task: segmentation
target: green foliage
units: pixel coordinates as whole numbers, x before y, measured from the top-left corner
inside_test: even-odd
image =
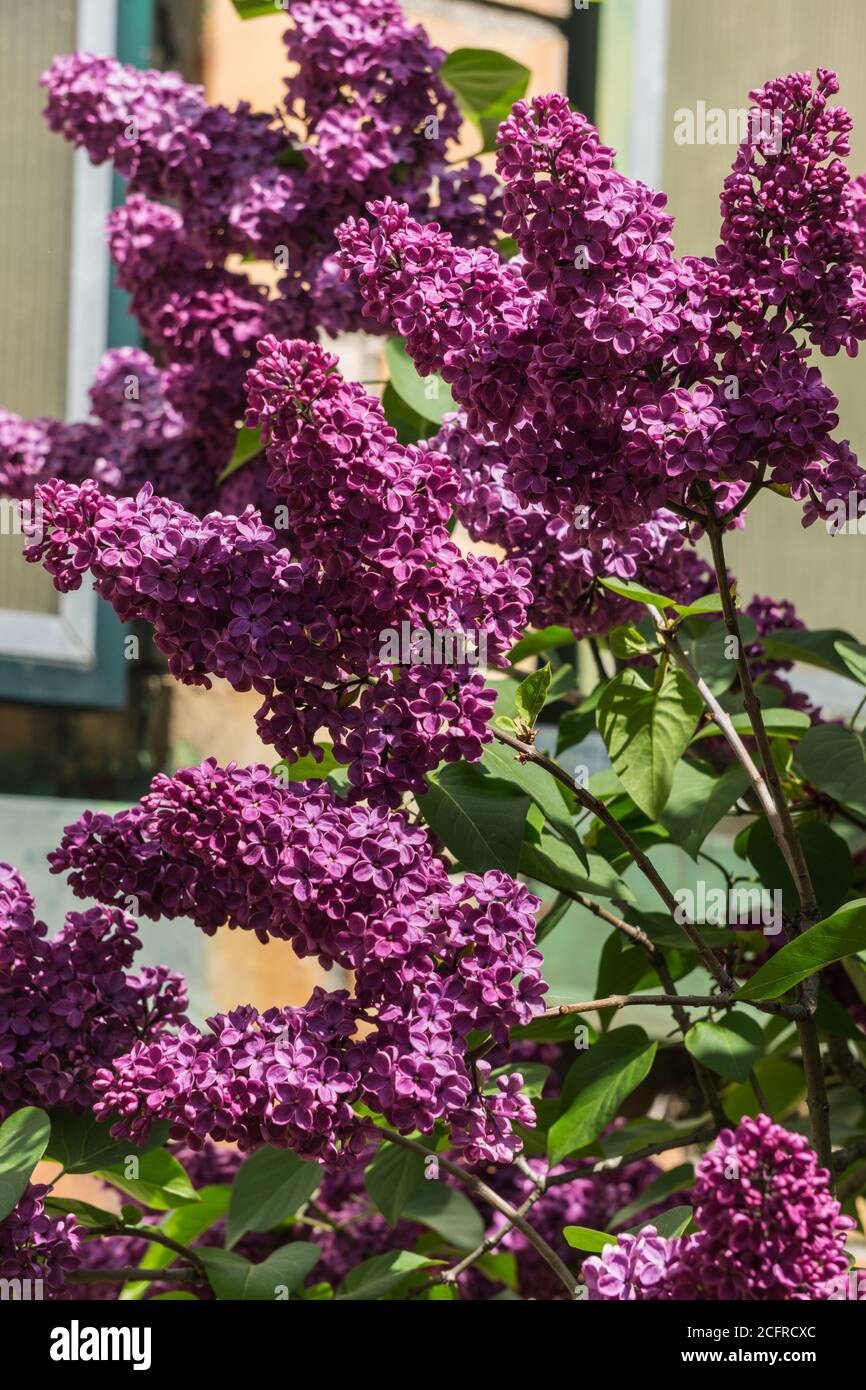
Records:
[[[262,454],[264,446],[259,429],[241,426],[238,430],[232,455],[229,462],[217,478],[217,486],[221,485],[254,458]]]
[[[105,1182],[153,1210],[168,1210],[199,1201],[199,1197],[181,1163],[164,1149],[160,1148],[139,1155],[131,1165],[127,1158],[113,1166],[100,1168],[96,1174]]]
[[[322,1170],[317,1163],[304,1161],[292,1152],[265,1147],[250,1155],[240,1167],[232,1185],[225,1245],[230,1250],[250,1231],[270,1231],[298,1212],[309,1200],[321,1182]]]
[[[365,1183],[367,1191],[372,1200],[391,1226],[395,1226],[402,1215],[407,1204],[425,1181],[424,1156],[390,1144],[383,1144],[365,1173]]]
[[[197,1254],[205,1267],[212,1289],[219,1300],[264,1301],[278,1301],[284,1299],[299,1286],[314,1267],[321,1255],[319,1247],[308,1242],[294,1242],[281,1247],[262,1262],[255,1264],[233,1252],[214,1248],[201,1249]]]
[[[800,741],[797,751],[797,765],[809,782],[836,801],[852,810],[866,814],[866,738],[863,733],[836,725],[824,724],[812,727]]]
[[[99,1122],[90,1114],[79,1114],[64,1108],[50,1110],[51,1134],[46,1156],[60,1163],[68,1173],[92,1173],[121,1163],[130,1158],[141,1158],[147,1153],[163,1144],[168,1136],[170,1124],[161,1122],[154,1125],[145,1146],[139,1147],[126,1140],[114,1140],[109,1132],[113,1121]]]
[[[620,782],[640,809],[653,820],[659,816],[666,804],[671,791],[676,764],[690,743],[703,709],[703,700],[683,672],[668,667],[660,679],[648,685],[641,671],[628,667],[611,680],[597,704],[597,724]]]
[[[396,394],[417,416],[437,426],[441,424],[445,415],[457,409],[450,389],[438,374],[433,373],[425,377],[420,376],[406,350],[403,339],[395,337],[389,339],[385,347],[385,357],[390,377],[390,384]]]
[[[551,1162],[556,1163],[595,1140],[617,1114],[621,1103],[647,1078],[654,1059],[657,1045],[650,1041],[643,1029],[628,1025],[604,1035],[576,1059],[567,1075],[563,1087],[560,1115],[549,1130],[548,1152]]]
[[[866,949],[866,899],[858,899],[808,929],[801,935],[785,944],[738,990],[737,997],[745,1000],[777,998],[823,967]]]
[[[522,64],[495,51],[463,47],[450,54],[440,70],[441,79],[455,94],[462,114],[477,126],[483,138],[482,148],[486,151],[494,149],[497,127],[509,113],[513,104],[525,94],[531,74]]]
[[[518,718],[531,729],[536,722],[547,700],[551,682],[551,667],[548,663],[529,675],[520,683],[515,694],[515,704]]]
[[[458,763],[446,766],[428,777],[428,791],[419,801],[420,810],[429,826],[466,870],[481,873],[495,867],[513,875],[518,869],[524,824],[530,803],[528,795],[510,781],[484,772],[475,765]]]
[[[736,1011],[725,1014],[719,1021],[699,1020],[685,1035],[685,1045],[690,1054],[705,1066],[728,1080],[740,1082],[746,1081],[752,1069],[763,1053],[764,1037],[761,1027],[754,1018],[743,1012]]]
[[[27,1186],[33,1170],[45,1153],[51,1130],[50,1117],[43,1111],[34,1107],[27,1107],[13,1113],[0,1126],[0,1220],[4,1219],[19,1201]]]

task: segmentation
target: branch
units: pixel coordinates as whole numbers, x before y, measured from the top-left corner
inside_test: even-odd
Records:
[[[763,720],[761,707],[755,693],[748,661],[728,580],[723,540],[723,529],[708,503],[707,533],[710,540],[724,619],[728,633],[736,639],[737,666],[743,698],[762,761],[764,773],[777,813],[770,823],[793,877],[801,907],[795,927],[799,931],[813,923],[818,917],[818,907],[808,867],[775,764]],[[832,1141],[829,1117],[829,1107],[814,1008],[817,998],[817,976],[812,976],[800,986],[800,999],[807,1009],[807,1016],[797,1022],[814,1146],[820,1163],[832,1173]]]
[[[714,1126],[703,1126],[689,1134],[654,1143],[620,1156],[615,1160],[602,1159],[590,1169],[582,1168],[547,1177],[546,1188],[565,1184],[576,1179],[604,1171],[615,1171],[619,1168],[677,1148],[685,1148],[713,1140],[718,1132]]]
[[[618,1009],[634,1005],[681,1007],[685,1006],[730,1009],[738,1007],[741,1001],[729,992],[717,995],[681,995],[674,990],[667,993],[651,995],[627,995],[617,994],[598,999],[549,1007],[539,1018],[548,1018],[603,1009]],[[777,1000],[753,1000],[748,1001],[750,1007],[792,1020],[803,1019],[810,1016],[805,1005],[786,1005]]]
[[[713,515],[707,519],[707,533],[710,540],[726,629],[736,641],[736,664],[745,707],[759,751],[766,781],[777,813],[770,822],[780,848],[790,867],[805,917],[815,918],[817,905],[809,871],[781,784],[764,724],[761,706],[755,692],[736,609],[727,580],[727,571],[721,526]]]
[[[108,1283],[124,1283],[130,1281],[169,1282],[177,1286],[199,1286],[203,1280],[194,1277],[191,1271],[167,1268],[158,1271],[142,1268],[76,1270],[65,1275],[67,1282],[75,1284]]]
[[[494,725],[491,730],[497,739],[517,752],[522,761],[530,761],[543,768],[570,790],[581,804],[595,815],[616,837],[653,887],[670,914],[677,920],[678,903],[648,857],[616,819],[599,800],[573,780],[556,762],[526,743]],[[706,968],[724,991],[732,990],[734,983],[693,926],[689,923],[678,922]]]
[[[153,1227],[129,1226],[119,1221],[89,1228],[88,1234],[94,1236],[105,1235],[138,1238],[162,1246],[188,1262],[206,1279],[207,1275],[204,1265],[197,1253]]]
[[[575,1296],[576,1282],[574,1277],[554,1250],[517,1210],[474,1174],[445,1158],[440,1154],[435,1155],[441,1167],[463,1184],[480,1200],[505,1216],[535,1248],[567,1289],[572,1300]],[[433,1152],[421,1144],[388,1128],[380,1128],[379,1132],[384,1140],[400,1146],[424,1158]]]
[[[723,708],[696,669],[674,634],[664,627],[664,620],[658,610],[653,609],[659,639],[672,660],[684,673],[702,696],[720,730],[747,774],[791,873],[795,877],[794,863],[787,844],[781,818],[767,783],[751,756],[744,742],[736,730],[731,717]]]

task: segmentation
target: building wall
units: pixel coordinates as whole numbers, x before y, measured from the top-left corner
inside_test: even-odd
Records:
[[[866,170],[866,5],[862,0],[827,0],[816,6],[793,0],[757,4],[752,0],[728,0],[720,6],[696,0],[604,0],[602,11],[599,124],[603,137],[619,150],[618,167],[667,191],[677,247],[682,254],[712,255],[718,242],[720,189],[736,153],[736,145],[677,144],[674,137],[678,109],[748,107],[750,91],[776,76],[823,66],[837,70],[842,84],[837,101],[849,109],[854,121],[850,167],[855,174]],[[832,539],[820,523],[803,531],[800,506],[767,493],[749,510],[746,528],[731,537],[727,552],[744,596],[757,592],[791,599],[809,626],[846,628],[856,633],[861,626],[866,574],[866,536],[844,535]],[[816,359],[827,382],[840,399],[838,437],[849,439],[855,451],[866,457],[866,361],[842,356]]]

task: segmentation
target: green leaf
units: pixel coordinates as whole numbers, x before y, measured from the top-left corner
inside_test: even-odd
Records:
[[[642,655],[648,651],[647,641],[639,628],[633,625],[625,625],[614,628],[609,634],[608,641],[612,654],[620,660],[627,661],[638,655]]]
[[[681,604],[636,582],[608,577],[602,577],[599,582],[612,591],[633,602],[661,610],[672,609],[681,617],[685,618],[694,615],[702,615],[721,611],[721,596],[717,594],[709,594],[691,604]]]
[[[511,783],[532,800],[550,824],[571,847],[583,863],[588,863],[584,847],[568,813],[556,780],[545,770],[534,763],[521,761],[507,748],[495,742],[486,747],[480,763],[491,775]]]
[[[836,725],[823,724],[812,727],[800,741],[797,751],[797,762],[801,771],[813,785],[847,807],[866,814],[866,738],[862,732]]]
[[[544,651],[552,650],[575,641],[574,633],[570,629],[554,625],[527,634],[515,644],[508,654],[509,661],[514,663],[526,657]]]
[[[817,899],[820,915],[827,918],[848,898],[854,867],[851,852],[845,840],[825,822],[807,821],[798,825],[798,833]],[[799,894],[766,819],[762,818],[750,826],[746,842],[746,854],[762,883],[781,890],[783,909],[791,915],[799,909]]]
[[[420,1155],[390,1144],[384,1144],[365,1172],[365,1186],[370,1197],[392,1227],[396,1226],[406,1205],[421,1186],[425,1177],[424,1158]]]
[[[337,762],[333,755],[332,746],[329,742],[318,745],[323,751],[322,761],[317,761],[312,753],[299,758],[294,763],[283,759],[272,768],[273,775],[287,782],[318,780],[325,780],[335,769],[341,769],[345,766]]]
[[[274,1229],[306,1204],[321,1182],[322,1171],[318,1163],[305,1161],[290,1151],[266,1147],[255,1152],[242,1163],[232,1185],[225,1244],[226,1249],[232,1249],[242,1237],[250,1231],[262,1232]]]
[[[850,675],[861,684],[866,685],[866,646],[860,643],[844,640],[839,640],[834,643],[835,649],[847,668]]]
[[[754,1070],[762,1092],[768,1103],[772,1117],[778,1121],[798,1106],[805,1095],[805,1081],[802,1067],[776,1056],[766,1056],[757,1063]],[[755,1116],[760,1113],[761,1107],[750,1084],[743,1083],[731,1087],[723,1096],[723,1108],[730,1121],[735,1125],[745,1115]]]
[[[686,1162],[662,1173],[645,1188],[636,1199],[618,1211],[609,1224],[616,1227],[626,1226],[647,1209],[666,1200],[670,1195],[691,1187],[694,1181],[694,1164]],[[652,1218],[654,1225],[657,1218]]]
[[[199,1197],[180,1161],[164,1149],[160,1148],[144,1153],[137,1158],[137,1177],[128,1177],[125,1171],[126,1161],[98,1171],[96,1175],[103,1180],[149,1208],[155,1210],[168,1210],[190,1203],[198,1203]]]
[[[789,709],[762,709],[762,721],[767,734],[771,737],[799,738],[810,726],[809,716],[800,711]],[[736,714],[731,718],[735,731],[742,736],[753,736],[753,730],[750,718],[747,714]],[[703,726],[691,742],[696,742],[709,737],[724,737],[718,725],[713,720]]]
[[[546,702],[551,682],[551,665],[547,664],[529,675],[520,683],[515,694],[515,703],[518,717],[531,727],[533,727]]]
[[[421,417],[438,425],[442,423],[444,415],[457,409],[449,387],[438,374],[433,373],[424,378],[420,376],[407,352],[404,339],[395,337],[388,340],[385,347],[385,358],[392,385],[398,396]]]
[[[505,1284],[509,1289],[518,1289],[518,1274],[516,1257],[510,1253],[497,1251],[481,1256],[475,1263],[475,1267],[485,1274],[492,1282]]]
[[[866,899],[861,898],[841,908],[829,917],[815,924],[798,937],[782,946],[737,992],[736,997],[743,999],[774,999],[791,989],[801,981],[825,966],[866,949]]]
[[[563,1235],[568,1245],[572,1248],[591,1253],[600,1253],[606,1245],[615,1245],[617,1241],[617,1236],[589,1228],[570,1224],[563,1229]]]
[[[399,442],[405,446],[416,443],[431,436],[436,430],[436,424],[423,416],[403,399],[394,388],[391,382],[387,382],[382,395],[382,405],[387,422],[396,430]]]
[[[835,647],[837,642],[853,643],[852,635],[843,630],[833,629],[810,631],[798,629],[794,630],[780,629],[764,637],[762,643],[765,654],[772,659],[806,663],[851,678],[851,673]]]
[[[140,1148],[127,1140],[114,1140],[110,1134],[110,1129],[117,1117],[111,1117],[104,1123],[99,1122],[90,1114],[79,1114],[59,1107],[49,1112],[51,1124],[51,1136],[46,1157],[58,1162],[70,1173],[90,1173],[122,1162],[130,1157],[140,1157],[165,1143],[170,1127],[169,1122],[159,1122],[152,1127],[146,1145]]]
[[[427,823],[465,869],[478,874],[498,868],[514,876],[517,872],[526,817],[530,803],[529,796],[511,780],[495,775],[488,775],[478,766],[460,762],[428,775],[428,792],[419,798],[419,808]]]
[[[739,763],[733,761],[720,776],[704,764],[681,761],[676,764],[670,796],[660,818],[662,824],[669,832],[672,839],[694,859],[708,835],[748,787],[748,776]]]
[[[0,1220],[4,1219],[19,1201],[27,1186],[34,1168],[44,1155],[49,1142],[51,1127],[49,1116],[37,1107],[26,1107],[10,1114],[0,1127]]]
[[[635,1026],[625,1026],[604,1035],[574,1062],[567,1075],[563,1089],[562,1112],[548,1133],[548,1154],[552,1163],[558,1163],[570,1153],[589,1144],[598,1137],[616,1115],[622,1103],[649,1074],[658,1044],[649,1040],[643,1029]]]
[[[235,9],[242,20],[253,19],[257,17],[272,16],[279,13],[285,13],[288,5],[276,3],[276,0],[232,0]]]
[[[648,1223],[655,1227],[658,1235],[668,1239],[674,1238],[683,1234],[691,1223],[693,1218],[693,1207],[685,1205],[681,1205],[670,1209],[662,1214],[653,1217],[651,1223],[644,1221],[631,1228],[626,1234],[638,1235]]]
[[[764,1031],[753,1017],[741,1012],[730,1012],[719,1022],[700,1020],[685,1035],[685,1046],[693,1057],[711,1070],[732,1081],[744,1082],[764,1050]]]
[[[619,780],[638,807],[654,821],[659,816],[670,796],[675,766],[690,742],[703,708],[703,699],[681,671],[668,668],[658,688],[650,688],[637,670],[630,668],[622,671],[610,682],[599,700],[597,712],[597,725]]]
[[[356,1266],[344,1279],[336,1296],[337,1301],[347,1301],[376,1300],[393,1293],[410,1283],[420,1270],[443,1262],[411,1251],[392,1251],[371,1258]]]
[[[671,608],[677,608],[675,601],[648,588],[634,581],[623,580],[609,577],[601,577],[599,581],[602,585],[621,596],[633,602],[660,609]]]
[[[602,856],[594,854],[584,854],[585,867],[571,848],[552,834],[543,830],[537,839],[526,837],[521,848],[518,871],[526,877],[568,893],[583,893],[593,896],[630,898],[631,894],[617,874]]]
[[[704,626],[704,630],[693,641],[685,643],[694,666],[714,694],[720,694],[729,689],[736,675],[736,662],[726,654],[730,648],[730,640],[724,623],[717,621]],[[742,640],[746,647],[753,644],[757,635],[756,623],[744,613],[738,618]]]
[[[529,69],[512,59],[491,50],[465,48],[456,50],[448,56],[439,73],[442,80],[455,94],[462,114],[478,126],[484,138],[483,150],[495,149],[496,128],[509,113],[513,104],[524,96],[531,75]]]
[[[599,682],[590,695],[575,708],[564,712],[559,724],[556,749],[557,758],[563,750],[581,744],[595,729],[595,712],[602,694],[606,687],[606,682]],[[592,782],[590,788],[594,795],[598,795]]]
[[[230,1188],[225,1185],[213,1185],[199,1189],[199,1201],[170,1211],[159,1223],[158,1230],[175,1241],[189,1247],[226,1214],[230,1199]],[[175,1251],[150,1241],[138,1267],[153,1270],[167,1268],[177,1259]],[[144,1299],[153,1285],[148,1281],[133,1281],[124,1285],[119,1295],[119,1301],[138,1301]]]
[[[247,463],[263,451],[263,443],[259,429],[241,426],[238,430],[232,455],[229,462],[216,479],[218,487],[238,471]]]
[[[80,1200],[49,1195],[43,1199],[45,1209],[49,1214],[59,1216],[70,1214],[74,1216],[77,1224],[86,1228],[97,1227],[116,1222],[118,1218],[116,1212],[100,1208]],[[136,1215],[140,1217],[142,1213],[137,1210]]]
[[[407,1219],[418,1222],[428,1227],[458,1249],[472,1250],[482,1243],[485,1229],[482,1217],[466,1194],[439,1181],[429,1180],[424,1182],[406,1204],[402,1215]]]
[[[213,1290],[219,1300],[272,1301],[282,1297],[298,1287],[320,1259],[321,1251],[316,1245],[306,1242],[294,1242],[281,1247],[261,1263],[254,1264],[233,1252],[214,1248],[203,1248],[196,1251],[205,1267]]]

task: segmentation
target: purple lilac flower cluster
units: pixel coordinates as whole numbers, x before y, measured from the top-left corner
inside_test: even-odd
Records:
[[[0,865],[0,1119],[25,1105],[91,1108],[93,1074],[140,1039],[157,1037],[185,1020],[186,996],[181,978],[163,967],[143,967],[138,977],[128,973],[140,944],[134,924],[116,909],[93,908],[84,913],[69,913],[64,926],[49,940],[45,924],[34,919],[34,902],[19,874],[7,865]]]
[[[446,55],[431,44],[423,28],[409,24],[395,0],[308,0],[293,6],[286,54],[297,70],[287,80],[286,110],[278,122],[243,103],[233,110],[207,104],[202,90],[173,73],[142,70],[87,53],[58,57],[44,76],[47,122],[100,163],[109,159],[129,181],[129,197],[109,218],[108,245],[145,336],[166,370],[150,362],[149,440],[141,438],[125,417],[109,431],[96,427],[0,415],[0,489],[15,497],[28,496],[35,483],[56,476],[72,482],[92,475],[122,494],[151,481],[157,491],[201,515],[213,507],[230,514],[249,502],[268,511],[270,502],[260,467],[220,490],[216,483],[231,455],[236,423],[243,413],[242,381],[255,341],[266,333],[314,339],[320,326],[332,334],[361,327],[360,298],[340,277],[334,227],[362,209],[367,198],[397,191],[422,221],[434,215],[464,244],[492,243],[501,215],[497,180],[473,160],[460,166],[448,158],[461,126],[456,101],[437,75]],[[285,270],[275,297],[223,263],[230,252],[274,262]],[[101,374],[110,374],[110,353]]]
[[[352,296],[336,293],[333,228],[349,214],[362,212],[365,199],[398,191],[422,219],[436,212],[462,241],[491,240],[497,221],[494,177],[483,174],[476,160],[461,169],[448,162],[448,152],[459,134],[460,116],[454,97],[438,76],[446,53],[432,46],[423,28],[409,24],[396,0],[301,0],[291,6],[292,27],[285,36],[288,60],[298,68],[285,81],[287,122],[253,112],[245,102],[234,109],[206,104],[202,88],[185,83],[177,74],[140,70],[83,53],[57,58],[42,80],[49,94],[46,114],[50,127],[86,149],[94,163],[109,160],[129,179],[131,192],[175,200],[189,234],[208,258],[222,260],[228,252],[249,253],[271,260],[280,245],[288,251],[289,274],[281,287],[297,315],[296,335],[323,322],[332,331],[356,326]],[[314,303],[321,293],[325,299],[321,316]]]
[[[27,1300],[47,1297],[54,1299],[65,1297],[67,1292],[66,1276],[77,1269],[81,1263],[82,1235],[72,1215],[52,1217],[45,1212],[44,1200],[50,1189],[40,1184],[30,1184],[13,1210],[0,1221],[0,1280],[27,1281],[28,1287],[20,1295]]]
[[[515,236],[521,257],[506,266],[488,249],[465,250],[435,225],[420,226],[408,208],[386,199],[370,205],[372,222],[353,218],[338,232],[344,274],[358,282],[370,318],[403,334],[420,372],[442,371],[474,432],[498,443],[508,485],[520,499],[541,500],[551,518],[570,517],[583,505],[599,529],[626,531],[666,506],[728,512],[751,484],[773,483],[803,503],[806,521],[828,514],[832,499],[866,488],[848,443],[834,441],[836,399],[822,381],[798,332],[823,352],[855,351],[866,334],[862,231],[855,225],[863,203],[840,157],[848,153],[849,116],[827,100],[839,88],[835,75],[819,69],[815,88],[807,74],[780,79],[751,94],[756,107],[781,123],[779,149],[747,140],[724,189],[722,241],[715,259],[677,258],[663,196],[618,173],[593,127],[558,95],[517,103],[499,131],[499,171],[505,182],[503,230]]]
[[[36,490],[43,507],[43,536],[26,550],[27,559],[43,562],[62,592],[79,587],[85,569],[122,620],[147,620],[176,680],[208,686],[210,675],[221,676],[239,691],[254,688],[264,699],[256,719],[261,737],[290,759],[316,752],[315,734],[325,728],[334,740],[336,758],[347,765],[353,794],[397,804],[406,790],[424,791],[424,773],[445,760],[480,757],[494,698],[479,668],[478,654],[499,665],[525,623],[529,570],[523,565],[463,555],[446,532],[458,481],[444,456],[400,445],[377,400],[339,377],[334,357],[312,344],[265,339],[248,383],[249,421],[262,424],[271,471],[268,483],[281,500],[295,558],[252,509],[235,518],[213,513],[201,519],[145,488],[134,498],[105,497],[93,480],[75,486],[55,480]],[[383,636],[404,631],[456,635],[465,642],[437,663],[431,658],[395,662]]]
[[[490,1065],[467,1057],[469,1034],[487,1030],[503,1045],[512,1026],[528,1023],[542,1008],[541,957],[534,944],[536,899],[517,881],[498,871],[453,882],[422,832],[411,827],[402,813],[340,803],[326,785],[285,786],[262,767],[224,770],[209,762],[171,778],[159,776],[141,806],[112,818],[89,814],[68,829],[51,867],[70,870],[74,890],[113,902],[131,896],[147,916],[188,914],[211,932],[221,920],[292,941],[297,952],[355,972],[355,993],[316,991],[304,1009],[272,1010],[263,1016],[248,1007],[209,1021],[209,1035],[186,1027],[176,1036],[138,1044],[97,1077],[98,1113],[119,1113],[123,1132],[138,1139],[155,1117],[172,1119],[175,1139],[197,1146],[206,1138],[237,1141],[244,1150],[265,1142],[292,1146],[302,1155],[333,1162],[368,1140],[351,1104],[363,1099],[404,1132],[449,1119],[454,1146],[472,1161],[508,1161],[515,1151],[514,1123],[534,1123],[519,1076],[501,1075],[487,1087]]]
[[[598,579],[608,576],[639,582],[678,601],[693,602],[713,586],[711,569],[685,541],[682,519],[662,509],[650,519],[620,534],[595,528],[579,508],[571,514],[550,515],[543,500],[518,496],[509,485],[501,446],[472,433],[458,415],[447,419],[428,447],[447,453],[461,482],[456,512],[473,540],[500,546],[507,558],[525,560],[531,569],[533,598],[528,617],[537,628],[557,623],[571,628],[577,637],[608,633],[614,626],[639,621],[646,611],[601,585]]]
[[[805,1137],[790,1132],[764,1114],[742,1119],[736,1130],[725,1130],[698,1165],[692,1197],[698,1234],[665,1240],[650,1225],[636,1237],[624,1237],[582,1266],[591,1299],[638,1299],[804,1301],[838,1299],[849,1267],[844,1249],[846,1234],[854,1226],[830,1191],[827,1170],[820,1168]]]

